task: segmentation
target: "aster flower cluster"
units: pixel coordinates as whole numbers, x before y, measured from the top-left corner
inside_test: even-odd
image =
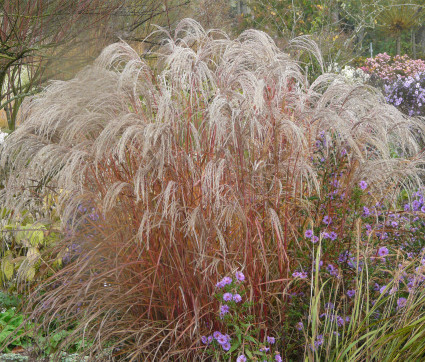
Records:
[[[274,354],[270,352],[276,342],[275,338],[267,335],[266,339],[266,343],[261,346],[259,350],[260,353],[265,354],[261,357],[263,361],[269,361],[282,362],[283,360],[279,352],[275,351]],[[243,362],[247,361],[249,356],[250,361],[254,359],[252,353],[248,350],[244,353],[246,354],[241,354],[237,357],[236,361],[239,362]]]
[[[245,300],[245,275],[240,271],[236,271],[233,278],[228,276],[221,279],[216,285],[216,292],[214,296],[219,304],[218,321],[223,324],[224,333],[218,330],[214,331],[211,335],[205,335],[201,337],[201,343],[207,347],[206,352],[217,359],[221,356],[226,359],[236,356],[236,361],[241,362],[251,360],[256,356],[265,361],[273,361],[278,362],[282,361],[282,357],[275,349],[277,342],[276,338],[272,336],[266,336],[262,343],[258,338],[261,334],[259,329],[254,328],[254,316],[249,313],[253,304]]]
[[[231,337],[227,334],[223,334],[219,331],[215,331],[212,335],[208,336],[203,336],[201,337],[201,341],[204,345],[208,345],[214,342],[215,341],[221,346],[224,351],[229,351],[231,347]]]
[[[406,55],[392,57],[385,53],[377,55],[375,58],[368,58],[365,63],[365,66],[359,69],[370,75],[369,83],[382,89],[385,96],[386,101],[396,107],[401,111],[410,116],[416,116],[423,115],[425,110],[425,62],[419,59],[415,60],[411,59]]]
[[[409,116],[417,116],[424,115],[425,109],[425,73],[419,73],[414,76],[410,76],[403,78],[399,77],[392,83],[384,85],[385,100]]]
[[[358,276],[363,274],[366,269],[372,279],[366,289],[371,289],[369,310],[375,305],[373,317],[379,319],[385,313],[395,317],[407,309],[413,294],[420,290],[419,286],[425,285],[425,258],[412,269],[394,268],[399,257],[419,260],[425,253],[423,241],[425,234],[425,199],[419,191],[400,200],[396,209],[393,202],[375,198],[373,194],[375,185],[367,179],[367,175],[349,174],[349,162],[346,157],[349,150],[348,145],[337,145],[328,133],[322,132],[312,144],[314,154],[312,158],[313,164],[323,176],[322,193],[316,197],[309,196],[308,202],[309,208],[297,231],[297,251],[291,255],[296,261],[290,275],[292,279],[288,293],[288,308],[292,316],[290,324],[298,340],[304,338],[308,349],[324,353],[323,345],[335,341],[334,335],[343,335],[351,322],[351,310],[363,297],[363,292],[358,287]],[[323,289],[323,302],[333,301],[336,306],[320,305],[317,314],[324,320],[323,325],[333,326],[328,330],[318,330],[310,337],[311,314],[305,314],[300,322],[300,310],[308,308],[312,285],[315,283],[316,273],[321,287],[325,281],[330,281]],[[358,234],[352,232],[358,224]],[[305,321],[309,321],[309,326],[304,328]],[[361,252],[357,253],[356,244]]]
[[[362,179],[358,179],[354,185],[350,188],[352,193],[350,197],[346,194],[347,186],[344,180],[344,166],[347,162],[347,152],[348,146],[344,146],[334,147],[332,137],[325,132],[321,132],[316,140],[314,152],[314,164],[323,174],[328,176],[328,183],[324,183],[325,189],[325,198],[317,205],[318,209],[314,223],[314,227],[310,226],[301,232],[303,239],[312,245],[316,244],[321,240],[321,245],[326,250],[334,245],[342,245],[346,237],[345,233],[341,233],[340,223],[341,219],[348,216],[342,212],[345,210],[352,216],[357,216],[355,209],[359,207],[360,198],[364,195],[369,192],[370,186],[366,180]],[[335,256],[325,256],[325,260],[319,260],[319,269],[325,264],[324,272],[333,277],[341,278],[341,269],[348,266],[356,270],[362,270],[362,261],[358,262],[354,256],[350,254],[343,260],[339,257],[338,262]],[[314,262],[302,265],[292,272],[293,279],[307,279],[309,270],[315,270],[316,266]],[[369,209],[365,205],[364,210],[370,213]],[[326,162],[326,166],[322,165]]]
[[[297,248],[290,249],[292,260],[296,260],[290,274],[292,278],[287,296],[288,314],[290,318],[289,328],[298,332],[294,334],[298,340],[305,338],[306,347],[320,354],[326,349],[321,347],[331,342],[334,335],[343,335],[351,322],[351,310],[363,296],[356,279],[366,269],[371,278],[366,288],[371,290],[369,309],[374,308],[372,319],[379,320],[383,314],[397,316],[409,307],[413,295],[425,284],[425,249],[423,243],[425,232],[425,201],[422,192],[417,192],[399,201],[399,209],[385,200],[373,198],[374,185],[365,175],[351,174],[348,157],[350,150],[348,145],[337,144],[330,134],[321,132],[313,143],[312,165],[323,175],[322,193],[319,197],[309,196],[309,211],[305,213],[305,222],[300,222],[297,232]],[[213,341],[209,346],[216,344],[222,353],[239,353],[231,356],[240,361],[251,360],[250,352],[269,354],[272,348],[268,340],[259,341],[259,332],[249,331],[256,342],[255,347],[252,340],[245,339],[242,328],[239,346],[237,333],[231,325],[241,325],[241,320],[246,320],[242,311],[246,302],[243,293],[238,288],[244,286],[244,277],[225,277],[217,283],[219,310],[218,316],[220,321],[228,327],[221,333],[231,336],[229,352],[211,335]],[[332,280],[323,287],[324,305],[319,304],[317,315],[324,319],[323,326],[332,325],[332,330],[318,330],[309,338],[311,324],[309,315],[300,316],[300,310],[308,310],[311,284],[315,282],[317,273],[320,281]],[[406,259],[417,259],[415,268],[407,269],[404,265],[394,268],[401,254]],[[358,234],[353,233],[354,225],[358,225]],[[356,251],[357,241],[361,247],[361,252]],[[310,325],[306,329],[303,324],[307,319]],[[334,285],[339,285],[339,289],[335,291]]]

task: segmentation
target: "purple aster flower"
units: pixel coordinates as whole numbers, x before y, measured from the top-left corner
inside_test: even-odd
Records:
[[[419,201],[418,200],[414,200],[412,203],[412,207],[413,211],[418,211],[420,207],[421,206]]]
[[[387,247],[380,247],[378,250],[378,255],[381,257],[386,257],[384,256],[388,255],[389,252]]]
[[[334,309],[334,304],[331,302],[329,302],[325,304],[325,308],[326,310],[331,309],[331,310]]]
[[[323,223],[327,224],[328,226],[332,221],[332,220],[330,216],[326,215],[323,219]]]
[[[348,290],[347,293],[347,295],[351,298],[355,296],[356,292],[355,290]]]
[[[211,343],[213,342],[213,336],[208,336],[207,340],[209,345]]]
[[[243,273],[238,271],[235,274],[236,279],[240,282],[243,282],[245,279],[245,277]]]
[[[217,331],[216,330],[213,334],[213,336],[216,340],[222,335],[221,332]]]
[[[241,302],[242,298],[240,295],[241,294],[234,294],[233,297],[233,301],[237,303]]]
[[[332,186],[336,187],[334,188],[339,188],[340,184],[338,180],[336,179],[332,181]]]
[[[388,237],[388,233],[384,232],[383,234],[382,232],[380,239],[383,240],[387,239]]]
[[[295,272],[291,275],[295,278],[299,278],[303,279],[307,278],[307,273],[305,272]]]
[[[365,190],[368,186],[367,182],[363,180],[364,181],[360,181],[359,186],[361,190]]]
[[[201,336],[201,342],[204,344],[208,344],[208,340],[206,336]]]
[[[245,355],[241,354],[243,355],[238,356],[236,360],[236,362],[245,362],[247,361],[247,357],[246,359]]]
[[[298,331],[304,330],[303,329],[304,327],[302,322],[301,321],[297,323],[295,327]]]
[[[282,362],[282,356],[281,358],[280,354],[277,353],[275,356],[275,361],[278,362]]]
[[[313,231],[311,229],[307,229],[309,230],[306,230],[304,236],[307,238],[311,238],[313,235]]]
[[[337,233],[336,233],[332,231],[329,235],[331,240],[333,241],[337,239]]]
[[[337,323],[339,327],[343,326],[345,323],[344,318],[340,317],[342,316],[337,316],[336,321],[337,319]]]
[[[322,232],[321,234],[323,239],[327,239],[330,238],[330,234],[327,232]]]
[[[379,291],[381,287],[380,286],[378,283],[375,283],[374,288],[375,291]]]
[[[368,207],[364,206],[363,209],[363,216],[366,217],[370,216],[370,211]]]
[[[323,335],[318,335],[316,340],[314,344],[315,346],[316,347],[321,346],[323,344],[324,340]]]
[[[219,288],[223,288],[224,286],[232,283],[232,278],[228,277],[224,277],[221,281],[216,284],[216,287]]]
[[[261,352],[267,352],[271,349],[267,347],[263,347],[258,350]]]
[[[385,290],[387,286],[388,285],[383,285],[379,290],[380,294],[386,293]]]
[[[311,241],[313,244],[317,243],[319,241],[319,237],[317,236],[312,236]]]
[[[225,304],[221,306],[220,309],[220,315],[223,316],[228,313],[229,313],[230,309],[228,305]]]
[[[223,344],[222,347],[224,351],[229,351],[231,347],[231,344],[229,343],[225,343],[227,344]]]
[[[219,335],[217,339],[216,337],[217,342],[222,345],[223,345],[230,342],[230,336],[226,334],[227,335],[220,334],[220,337]]]
[[[397,309],[399,309],[405,307],[407,303],[407,299],[403,297],[400,297],[397,301]]]
[[[338,269],[332,264],[328,264],[327,269],[330,274],[330,275],[334,276],[338,276]]]
[[[275,343],[275,339],[276,338],[272,337],[267,336],[267,342],[270,344],[274,344]]]
[[[223,298],[224,301],[231,301],[233,299],[233,295],[230,293],[224,293]]]

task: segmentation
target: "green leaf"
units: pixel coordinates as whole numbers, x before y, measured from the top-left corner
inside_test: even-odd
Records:
[[[46,228],[42,225],[40,225],[36,227],[33,225],[32,227],[37,229],[39,230],[34,230],[30,231],[29,241],[31,245],[36,247],[42,244],[44,240],[44,231]]]
[[[247,329],[253,325],[250,323],[240,323],[240,324],[243,328]]]
[[[27,255],[26,255],[29,262],[30,262],[33,264],[39,259],[40,255],[39,249],[35,247],[30,247],[27,252]]]
[[[253,359],[253,355],[250,350],[246,349],[244,350],[246,351],[244,351],[246,355],[247,355],[249,359]]]
[[[235,342],[232,346],[230,350],[227,352],[230,354],[238,348],[240,348],[238,347],[242,344],[239,341],[237,342]]]
[[[256,344],[259,342],[253,338],[253,337],[249,335],[245,335],[244,338],[244,339],[252,342]]]
[[[53,268],[60,269],[62,266],[62,258],[58,258],[53,262],[52,266]]]
[[[14,273],[14,267],[13,263],[11,263],[8,257],[2,259],[1,266],[2,271],[5,276],[7,280],[10,280],[12,277]]]
[[[28,224],[30,225],[21,226],[15,237],[16,241],[24,245],[37,247],[41,245],[44,241],[44,232],[47,228],[43,225],[38,225]]]

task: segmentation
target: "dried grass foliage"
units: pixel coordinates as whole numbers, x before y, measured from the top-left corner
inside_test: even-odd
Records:
[[[27,104],[21,126],[7,139],[0,159],[1,165],[11,168],[6,189],[1,192],[2,202],[9,208],[23,209],[40,193],[58,192],[61,219],[68,236],[59,249],[64,255],[73,243],[82,249],[64,269],[33,292],[28,312],[45,327],[59,318],[64,322],[80,320],[81,324],[64,344],[84,333],[96,341],[89,349],[94,360],[109,339],[133,360],[164,360],[186,356],[202,359],[202,352],[196,350],[198,335],[207,327],[201,322],[209,319],[212,324],[210,297],[219,275],[237,269],[243,269],[254,289],[251,298],[257,300],[282,290],[282,283],[265,283],[271,280],[286,278],[293,262],[288,255],[288,247],[297,233],[297,212],[308,205],[303,201],[306,195],[320,192],[320,180],[311,159],[320,132],[334,135],[333,148],[348,148],[353,169],[348,182],[368,181],[377,192],[386,193],[389,187],[415,182],[420,184],[422,162],[418,137],[424,128],[420,120],[407,119],[393,107],[386,105],[375,90],[335,81],[336,75],[324,74],[310,85],[298,64],[278,48],[265,33],[249,29],[233,41],[221,32],[204,30],[193,20],[185,19],[158,52],[159,60],[155,68],[150,65],[125,43],[117,43],[106,48],[96,62],[82,71],[73,80],[52,82],[43,93]],[[390,144],[404,157],[391,158]],[[267,306],[257,312],[267,321]],[[89,213],[99,214],[99,221],[90,220]],[[82,213],[81,204],[89,210]]]

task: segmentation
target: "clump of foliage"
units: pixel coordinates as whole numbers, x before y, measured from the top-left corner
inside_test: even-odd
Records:
[[[410,116],[420,116],[425,114],[425,73],[421,73],[413,77],[400,78],[391,84],[384,86],[386,102],[394,105],[402,111]]]
[[[419,116],[423,115],[424,107],[423,109],[424,100],[423,75],[425,71],[425,62],[420,59],[415,60],[411,59],[406,55],[392,57],[385,53],[377,55],[375,58],[367,58],[365,64],[361,69],[371,76],[368,82],[382,89],[387,102],[393,105],[407,115],[412,116]]]
[[[350,66],[347,65],[342,68],[337,63],[330,65],[329,72],[334,72],[340,75],[344,78],[344,81],[347,82],[359,84],[365,84],[369,81],[370,75],[365,72],[360,68],[357,68]]]
[[[252,289],[245,299],[251,304],[249,313],[262,324],[257,326],[262,342],[266,330],[268,336],[282,336],[276,343],[276,350],[297,350],[290,333],[306,306],[302,303],[299,310],[288,307],[294,271],[306,272],[315,244],[304,236],[308,228],[318,237],[326,231],[323,255],[329,262],[342,252],[351,252],[359,209],[385,197],[390,204],[401,189],[420,187],[424,161],[418,154],[424,129],[420,121],[407,119],[373,89],[336,81],[337,75],[323,74],[310,84],[298,63],[277,48],[272,39],[262,32],[248,30],[232,41],[225,33],[204,30],[192,20],[185,19],[157,52],[158,62],[151,66],[123,42],[107,47],[95,63],[67,82],[54,82],[30,103],[23,125],[7,137],[0,161],[11,169],[0,197],[9,209],[21,210],[34,200],[34,189],[39,197],[57,191],[63,237],[54,253],[67,255],[64,267],[34,289],[30,296],[27,313],[37,333],[60,319],[59,328],[75,327],[58,346],[58,350],[84,337],[94,342],[82,349],[93,357],[109,346],[117,358],[150,359],[199,358],[199,336],[219,329],[215,306],[209,299],[214,293],[217,275],[228,275],[234,270],[242,270]]]
[[[422,317],[424,310],[417,307],[424,296],[423,254],[425,250],[424,239],[425,224],[423,214],[425,210],[422,192],[414,193],[405,204],[389,205],[384,198],[372,205],[365,203],[371,196],[367,183],[362,181],[353,195],[349,199],[349,209],[337,208],[332,217],[325,216],[327,222],[307,227],[302,237],[311,243],[312,249],[304,252],[305,256],[299,259],[299,265],[292,275],[294,279],[290,288],[289,315],[293,319],[292,324],[300,331],[289,338],[294,350],[290,356],[303,353],[310,358],[323,358],[327,360],[352,359],[367,355],[374,355],[378,360],[399,351],[384,347],[386,341],[392,340],[399,344],[403,338],[414,339],[403,349],[410,355],[420,355],[423,344],[413,342],[417,334],[405,334],[404,325]],[[346,197],[337,190],[329,195],[334,200],[342,200]],[[350,210],[351,217],[347,220],[342,210]],[[341,222],[350,224],[344,227],[345,232],[341,230]],[[417,333],[423,333],[420,326]],[[300,351],[300,341],[304,341]]]
[[[413,77],[425,71],[425,62],[420,59],[412,59],[407,55],[397,55],[393,57],[385,53],[381,53],[372,58],[367,58],[364,66],[360,68],[377,80],[380,80],[386,83],[397,80],[398,78]]]
[[[243,362],[248,359],[259,358],[264,361],[283,361],[278,351],[274,350],[276,338],[272,336],[261,336],[262,329],[258,328],[259,324],[254,315],[249,313],[253,303],[246,301],[247,289],[243,286],[245,279],[245,275],[241,272],[237,271],[233,277],[225,277],[215,285],[217,289],[214,295],[218,303],[219,307],[218,319],[223,328],[221,331],[217,330],[207,336],[201,336],[201,343],[208,346],[205,354],[218,360],[223,359],[236,359],[237,362]]]
[[[53,253],[53,248],[60,236],[60,232],[57,225],[57,216],[51,208],[55,201],[51,197],[44,200],[44,202],[39,204],[40,208],[38,216],[42,214],[50,216],[50,220],[45,219],[45,223],[35,222],[35,216],[26,210],[25,210],[18,216],[6,209],[1,210],[1,216],[0,239],[1,243],[0,258],[0,281],[2,287],[10,292],[17,291],[24,292],[30,283],[52,274],[62,266],[62,255]]]

